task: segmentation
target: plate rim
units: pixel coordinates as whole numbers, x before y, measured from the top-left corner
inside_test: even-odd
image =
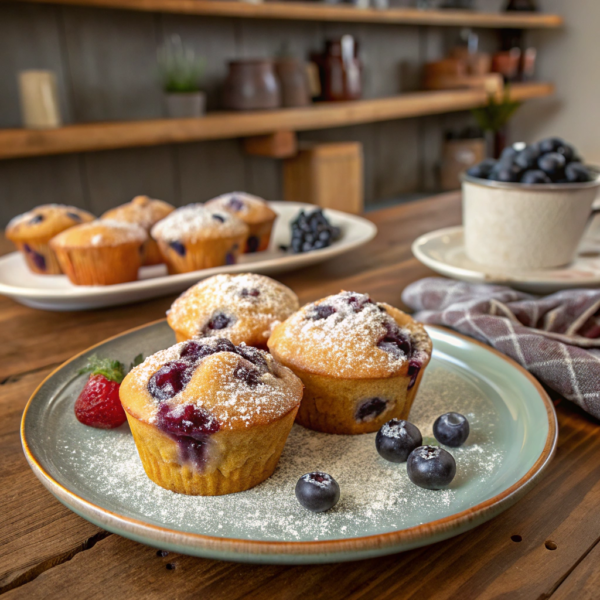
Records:
[[[303,263],[306,258],[306,253],[287,256],[267,259],[250,263],[238,263],[234,265],[202,269],[190,272],[136,280],[132,282],[103,286],[78,286],[71,290],[49,288],[21,287],[0,281],[0,294],[13,298],[21,298],[46,301],[81,301],[106,297],[110,298],[124,294],[165,287],[192,284],[196,281],[220,273],[252,271],[258,263],[262,263],[261,268],[277,266],[284,258],[291,271],[299,263]],[[319,262],[341,255],[369,242],[378,234],[378,228],[374,223],[362,215],[355,215],[334,209],[324,208],[334,217],[340,217],[366,228],[364,238],[344,243],[317,250],[311,252],[312,256],[319,257]],[[317,205],[293,201],[275,200],[268,203],[276,206],[295,206],[299,209],[317,207]],[[0,262],[11,260],[20,252],[14,251],[0,257]]]
[[[464,225],[458,225],[434,230],[420,236],[412,243],[411,248],[413,255],[422,263],[436,272],[444,275],[458,278],[464,281],[505,285],[526,286],[552,288],[556,290],[570,289],[593,284],[600,285],[600,271],[596,277],[565,280],[566,279],[539,276],[531,277],[530,273],[543,271],[515,271],[503,273],[498,271],[494,271],[497,267],[481,265],[479,269],[475,269],[457,266],[434,258],[422,250],[423,246],[432,240],[443,236],[456,234],[464,231]],[[548,269],[547,273],[551,273],[558,269]]]
[[[445,327],[428,325],[429,327],[471,343],[503,360],[522,374],[532,383],[545,408],[548,419],[548,432],[542,451],[530,469],[515,483],[500,493],[476,505],[453,515],[404,529],[366,536],[312,541],[273,541],[236,538],[225,538],[171,529],[124,516],[97,505],[76,494],[54,479],[37,460],[27,442],[25,430],[28,411],[42,386],[59,371],[84,354],[106,343],[139,330],[163,323],[167,319],[159,319],[108,338],[76,354],[50,372],[36,388],[27,402],[21,419],[20,434],[23,450],[29,466],[44,486],[71,510],[83,518],[89,518],[74,510],[68,500],[94,514],[106,526],[102,517],[115,527],[119,527],[133,535],[140,531],[155,534],[151,541],[177,544],[206,551],[233,555],[239,559],[250,554],[256,558],[282,555],[291,559],[295,556],[354,553],[380,550],[445,534],[486,516],[493,517],[496,509],[515,496],[519,499],[548,466],[555,454],[558,440],[558,423],[554,406],[547,393],[537,379],[512,359],[480,341]],[[147,539],[137,540],[148,545]],[[182,544],[182,539],[188,543]]]

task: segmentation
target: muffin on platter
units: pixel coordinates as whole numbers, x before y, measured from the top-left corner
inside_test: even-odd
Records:
[[[295,418],[302,395],[303,384],[290,370],[282,366],[267,352],[243,344],[238,346],[224,338],[208,338],[180,343],[149,357],[126,376],[120,387],[120,396],[139,454],[148,477],[160,486],[178,493],[193,495],[222,495],[246,490],[268,478],[274,471]]]
[[[243,274],[220,274],[200,282],[183,293],[172,305],[167,314],[168,322],[179,342],[198,337],[224,337],[236,344],[244,343],[265,349],[273,326],[287,318],[299,308],[299,301],[294,292],[282,284],[266,276],[249,273]]]
[[[153,265],[162,263],[163,259],[156,241],[151,237],[150,232],[151,228],[158,222],[175,210],[175,207],[161,200],[156,199],[152,199],[144,195],[140,195],[135,197],[129,202],[105,212],[100,219],[107,219],[137,224],[146,230],[149,236],[144,249],[144,265]]]
[[[32,210],[13,218],[9,223],[6,229],[6,237],[13,242],[23,255],[30,270],[37,274],[62,274],[61,269],[55,254],[49,246],[50,240],[58,234],[76,225],[94,220],[94,216],[88,212],[75,207],[56,204],[49,204],[40,206]]]
[[[190,204],[176,210],[152,227],[151,232],[153,238],[157,241],[162,255],[170,273],[181,273],[236,263],[238,258],[244,247],[248,234],[248,228],[241,220],[225,211],[208,208],[201,204]]]
[[[275,328],[268,342],[268,348],[275,359],[291,369],[305,384],[305,392],[296,422],[308,428],[328,433],[357,434],[377,431],[386,422],[393,418],[407,419],[425,369],[431,357],[432,343],[422,324],[415,322],[410,316],[387,304],[374,302],[365,294],[345,291],[307,305]]]
[[[243,192],[232,192],[214,198],[206,203],[206,207],[226,211],[236,216],[248,225],[249,231],[247,242],[245,248],[245,253],[252,253],[266,250],[269,245],[273,225],[277,217],[277,213],[271,209],[265,199]]]
[[[72,283],[78,285],[109,285],[133,281],[138,278],[138,270],[142,263],[144,246],[148,238],[146,231],[138,225],[113,220],[98,220],[82,224],[67,230],[52,239],[50,245],[56,255],[63,272],[67,275]]]

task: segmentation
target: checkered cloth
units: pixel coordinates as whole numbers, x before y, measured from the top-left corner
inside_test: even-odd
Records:
[[[567,290],[544,297],[538,297],[500,286],[471,284],[440,278],[426,278],[410,285],[403,291],[403,301],[417,312],[416,318],[422,322],[447,326],[487,343],[514,359],[546,385],[594,416],[600,419],[600,290]]]

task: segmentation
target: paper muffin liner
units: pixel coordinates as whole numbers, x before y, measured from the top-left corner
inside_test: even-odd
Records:
[[[246,233],[240,236],[206,239],[193,242],[185,241],[180,241],[168,243],[162,240],[158,241],[159,248],[170,274],[183,273],[236,263],[246,243]]]
[[[256,426],[241,430],[222,430],[207,436],[206,463],[200,468],[183,461],[177,441],[153,425],[139,420],[127,413],[127,417],[141,461],[148,477],[159,486],[177,493],[192,495],[212,496],[230,494],[250,489],[271,476],[277,465],[297,413],[296,407],[284,416],[266,425]]]
[[[422,368],[413,386],[409,389],[410,377],[403,375],[378,379],[349,379],[328,377],[297,369],[290,365],[286,365],[301,379],[305,386],[303,398],[295,421],[306,428],[326,433],[352,435],[378,431],[390,419],[407,419],[420,384],[426,365]],[[360,420],[357,417],[360,407],[373,399],[385,400],[386,406],[380,414]]]
[[[138,280],[138,271],[142,261],[142,255],[139,242],[120,244],[116,246],[107,246],[72,248],[66,248],[56,247],[56,255],[63,271],[74,285],[110,285]]]
[[[259,252],[267,250],[269,246],[273,225],[276,218],[273,218],[268,221],[254,224],[247,224],[249,228],[249,234],[245,246],[244,253],[250,253]]]
[[[30,271],[36,274],[55,275],[63,273],[56,255],[50,247],[48,242],[35,242],[30,241],[26,242],[15,242],[16,247],[23,255]]]

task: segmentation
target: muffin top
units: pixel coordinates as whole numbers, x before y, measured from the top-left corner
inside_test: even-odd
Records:
[[[175,207],[163,201],[156,199],[152,199],[147,196],[141,195],[135,197],[129,202],[106,212],[100,217],[102,220],[107,219],[137,224],[149,231],[152,226],[175,210]]]
[[[140,225],[105,219],[82,224],[65,231],[52,239],[50,244],[54,248],[73,248],[114,246],[132,243],[141,244],[145,242],[148,236],[145,230]]]
[[[277,213],[271,209],[266,201],[259,197],[243,192],[231,192],[209,200],[205,205],[208,208],[224,211],[237,216],[243,221],[248,224],[254,224],[273,220],[277,217]]]
[[[44,240],[48,240],[63,231],[82,223],[93,221],[95,217],[90,213],[77,207],[55,204],[46,204],[15,217],[7,224],[6,235],[12,242]]]
[[[225,211],[207,208],[202,204],[195,203],[187,205],[176,210],[152,227],[151,233],[154,238],[170,243],[181,241],[194,242],[207,239],[241,236],[248,233],[248,228],[241,220]]]
[[[283,321],[299,308],[298,298],[288,287],[266,276],[248,273],[235,275],[220,274],[200,282],[183,293],[173,304],[167,314],[169,326],[186,338],[212,336],[228,338],[235,344],[245,343],[249,345],[265,345],[274,324]]]
[[[351,379],[382,378],[409,373],[426,365],[431,354],[432,344],[422,324],[416,322],[408,315],[384,303],[373,302],[367,294],[344,291],[305,306],[282,323],[276,326],[267,344],[274,357],[287,365],[309,372],[326,376]]]
[[[233,430],[268,424],[282,417],[301,403],[303,384],[289,369],[281,365],[267,352],[243,344],[238,346],[224,338],[211,338],[180,343],[149,357],[126,376],[120,387],[120,396],[124,409],[135,418],[179,434],[213,433],[221,429]]]

